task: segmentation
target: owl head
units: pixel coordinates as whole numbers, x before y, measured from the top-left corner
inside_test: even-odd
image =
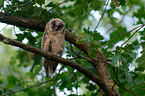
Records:
[[[49,26],[47,26],[50,31],[54,33],[52,34],[62,33],[60,34],[65,34],[65,24],[61,19],[57,18],[54,18],[50,20],[47,24]]]

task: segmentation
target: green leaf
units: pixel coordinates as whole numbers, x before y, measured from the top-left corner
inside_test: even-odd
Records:
[[[142,71],[144,71],[145,69],[145,42],[140,43],[142,44],[143,50],[140,52],[142,53],[141,57],[137,58],[136,61],[138,63],[138,67],[137,70]]]
[[[92,33],[93,32],[88,30],[90,30],[90,27],[87,28],[89,29],[83,28],[83,31],[88,35]]]
[[[94,85],[91,83],[87,85],[86,88],[91,91],[93,91],[97,89],[96,86],[97,85]]]
[[[126,0],[118,0],[119,4],[120,5],[125,6]]]
[[[74,3],[74,7],[75,9],[73,11],[77,16],[81,11],[84,6],[85,6],[88,1],[86,0],[76,0],[75,5]]]
[[[32,73],[33,71],[33,70],[36,64],[37,66],[41,61],[42,56],[35,54],[34,55],[34,59],[33,64],[30,70]]]
[[[141,19],[144,18],[145,20],[145,10],[144,10],[141,8],[139,8],[136,13],[135,11],[133,15],[138,18],[138,19],[142,21]]]
[[[93,10],[98,10],[102,7],[100,6],[105,4],[105,1],[93,0],[89,3],[91,3],[90,6]]]
[[[112,64],[113,66],[118,65],[119,65],[121,58],[122,57],[118,54],[115,54],[112,59]]]
[[[42,4],[45,4],[45,0],[35,0],[36,2],[37,3],[42,6]]]
[[[68,0],[72,2],[76,0]]]
[[[125,38],[130,36],[130,34],[129,33],[124,35],[118,36],[120,34],[127,32],[127,31],[126,27],[116,27],[118,28],[114,30],[110,35],[110,40],[114,39],[117,35],[118,37],[109,44],[109,48],[110,48],[114,47],[114,43],[115,44],[120,41],[125,39]]]
[[[33,13],[31,13],[33,17],[40,17],[42,13],[43,9],[38,7],[35,7],[28,10],[31,12]]]
[[[88,53],[90,57],[95,58],[96,57],[98,52],[96,51],[94,45],[90,45],[89,48]]]
[[[96,31],[92,33],[93,38],[95,41],[99,41],[104,39],[104,38],[101,34]]]
[[[2,95],[3,91],[1,89],[0,91],[0,95]]]
[[[54,2],[50,2],[50,3],[45,6],[48,7],[55,7],[57,5],[52,3]]]
[[[0,0],[0,8],[3,7],[4,1],[6,0]]]
[[[18,86],[11,89],[14,91],[17,91],[22,89],[22,87]]]
[[[140,74],[138,73],[135,80],[137,81],[134,83],[140,87],[142,87],[139,85],[143,85],[142,84],[145,80],[144,78],[145,76],[144,74]]]
[[[31,60],[30,53],[26,51],[22,50],[18,49],[20,50],[17,50],[16,59],[17,59],[19,60],[19,64],[16,66],[21,66],[26,67],[30,65],[31,64],[29,64]],[[28,62],[29,62],[29,63],[28,64]]]
[[[138,64],[138,66],[137,70],[140,71],[144,71],[145,69],[145,54],[143,54],[143,55],[136,60],[136,61]]]
[[[94,32],[90,31],[90,27],[87,28],[89,29],[83,28],[84,34],[83,39],[85,35],[86,37],[87,35],[87,39],[90,39],[92,36],[95,41],[99,41],[105,39],[103,37],[99,32],[95,31]],[[90,42],[90,41],[89,40],[89,42]]]
[[[110,7],[111,5],[112,9],[115,9],[116,7],[114,4],[114,0],[111,0]]]
[[[17,92],[17,96],[29,96],[28,93],[21,91],[19,92]]]
[[[12,76],[7,77],[7,81],[9,81],[8,84],[10,86],[15,86],[18,80],[15,76],[11,75]]]
[[[34,46],[36,41],[36,40],[31,33],[24,32],[24,34],[29,41],[28,42],[32,45]]]
[[[67,96],[77,96],[79,95],[71,94],[69,95]]]
[[[21,42],[24,40],[25,36],[26,35],[19,33],[21,34],[16,34],[17,38],[16,40],[20,41]]]

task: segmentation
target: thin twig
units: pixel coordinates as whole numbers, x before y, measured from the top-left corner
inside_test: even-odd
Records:
[[[113,29],[114,27],[114,25],[116,25],[115,26],[120,24],[123,20],[127,13],[125,13],[122,17],[121,19],[118,23],[114,24],[110,29],[109,27],[109,30],[105,33],[107,33]]]
[[[122,35],[123,35],[127,34],[140,27],[141,26],[138,26],[133,29],[127,32],[117,35],[116,37],[111,40],[106,44],[102,47],[101,51],[109,44],[117,38]]]
[[[68,1],[69,0],[63,0],[65,1],[61,2],[54,7],[53,7],[47,11],[49,12],[55,8],[56,7]]]
[[[131,93],[135,96],[137,95],[129,89],[128,89],[125,87],[124,86],[119,80],[117,76],[116,79],[121,86],[126,90]]]
[[[55,78],[54,80],[57,80],[58,76],[59,76],[60,72],[64,67],[64,65],[62,65],[62,66],[59,70],[59,72]]]
[[[1,30],[0,31],[0,32],[4,30],[8,25],[7,25]]]
[[[70,43],[71,49],[71,50],[73,53],[77,55],[78,56],[70,59],[76,59],[80,58],[83,59],[87,59],[87,57],[80,55],[81,50],[79,53],[76,53],[73,49],[72,45]]]
[[[64,66],[63,64],[61,68],[60,68],[58,73],[54,80],[54,84],[53,82],[54,85],[57,79],[60,74],[60,72],[64,67]]]
[[[4,16],[11,10],[17,7],[22,7],[27,5],[31,3],[32,1],[33,3],[33,0],[29,0],[31,1],[25,4],[14,6],[5,12],[3,15]]]
[[[128,40],[125,41],[121,46],[121,47],[131,39],[135,34],[137,32],[143,27],[145,26],[145,24],[142,24],[144,25],[140,25],[142,26],[136,30],[128,39]]]
[[[13,92],[13,91],[5,88],[1,86],[0,87],[11,92]]]
[[[54,96],[56,95],[55,88],[55,83],[57,79],[60,74],[60,72],[64,67],[64,66],[63,64],[61,68],[60,68],[58,73],[54,80],[53,84],[54,90]]]
[[[108,58],[105,59],[108,61],[112,61],[112,59]]]
[[[55,80],[48,80],[42,83],[38,84],[28,87],[15,91],[1,95],[0,96],[8,95],[11,94],[25,90],[33,87],[39,86],[48,82],[53,81]]]
[[[71,32],[73,29],[73,27],[76,21],[82,13],[88,4],[91,0],[88,0],[88,1],[82,9],[78,16],[77,17],[76,16],[72,25]]]
[[[132,0],[128,0],[132,3],[133,5],[133,1]]]
[[[108,1],[105,8],[99,21],[93,32],[96,30],[100,23],[103,17],[105,12],[106,12],[107,7],[109,3],[109,0]]]
[[[103,92],[103,89],[101,89],[97,96],[101,96]]]
[[[64,70],[69,76],[71,76],[74,81],[75,81],[75,79],[73,75],[69,72]]]
[[[145,88],[135,87],[133,88],[141,89],[145,90]]]
[[[76,53],[73,49],[73,47],[70,43],[71,49],[71,51],[77,55],[79,57],[81,51],[78,53]]]
[[[81,58],[75,57],[71,58],[68,59],[71,60],[79,59]]]
[[[135,96],[137,95],[129,89],[125,87],[124,86],[120,81],[118,78],[118,69],[116,69],[115,79],[117,80],[115,84],[118,82],[124,89],[131,93]],[[115,68],[113,68],[114,74],[115,72]]]
[[[78,80],[76,72],[73,72],[76,79],[75,82],[76,80],[76,88],[79,88],[78,87]],[[76,89],[76,95],[78,95],[78,90]]]
[[[112,89],[115,93],[115,90],[114,90],[116,86],[115,86],[117,83],[117,81],[113,84]]]
[[[70,72],[66,71],[65,71],[67,74],[73,78],[74,81],[75,79],[74,77]]]
[[[112,63],[110,62],[108,62],[106,63],[112,66]]]

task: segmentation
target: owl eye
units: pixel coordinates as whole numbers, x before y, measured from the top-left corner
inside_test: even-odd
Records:
[[[58,26],[58,29],[60,29],[64,26],[62,24]]]
[[[56,30],[58,31],[62,31],[63,25],[61,23],[57,28]]]
[[[55,21],[50,24],[55,25]]]
[[[55,21],[51,23],[52,25],[51,24],[53,31],[55,28],[55,24],[56,26],[55,22]]]

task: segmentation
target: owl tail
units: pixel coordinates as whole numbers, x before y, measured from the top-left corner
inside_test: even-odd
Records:
[[[55,71],[58,64],[59,63],[49,60],[48,60],[44,58],[43,57],[43,62],[45,70],[46,70],[46,74],[47,78],[51,77],[54,73],[54,71]]]

